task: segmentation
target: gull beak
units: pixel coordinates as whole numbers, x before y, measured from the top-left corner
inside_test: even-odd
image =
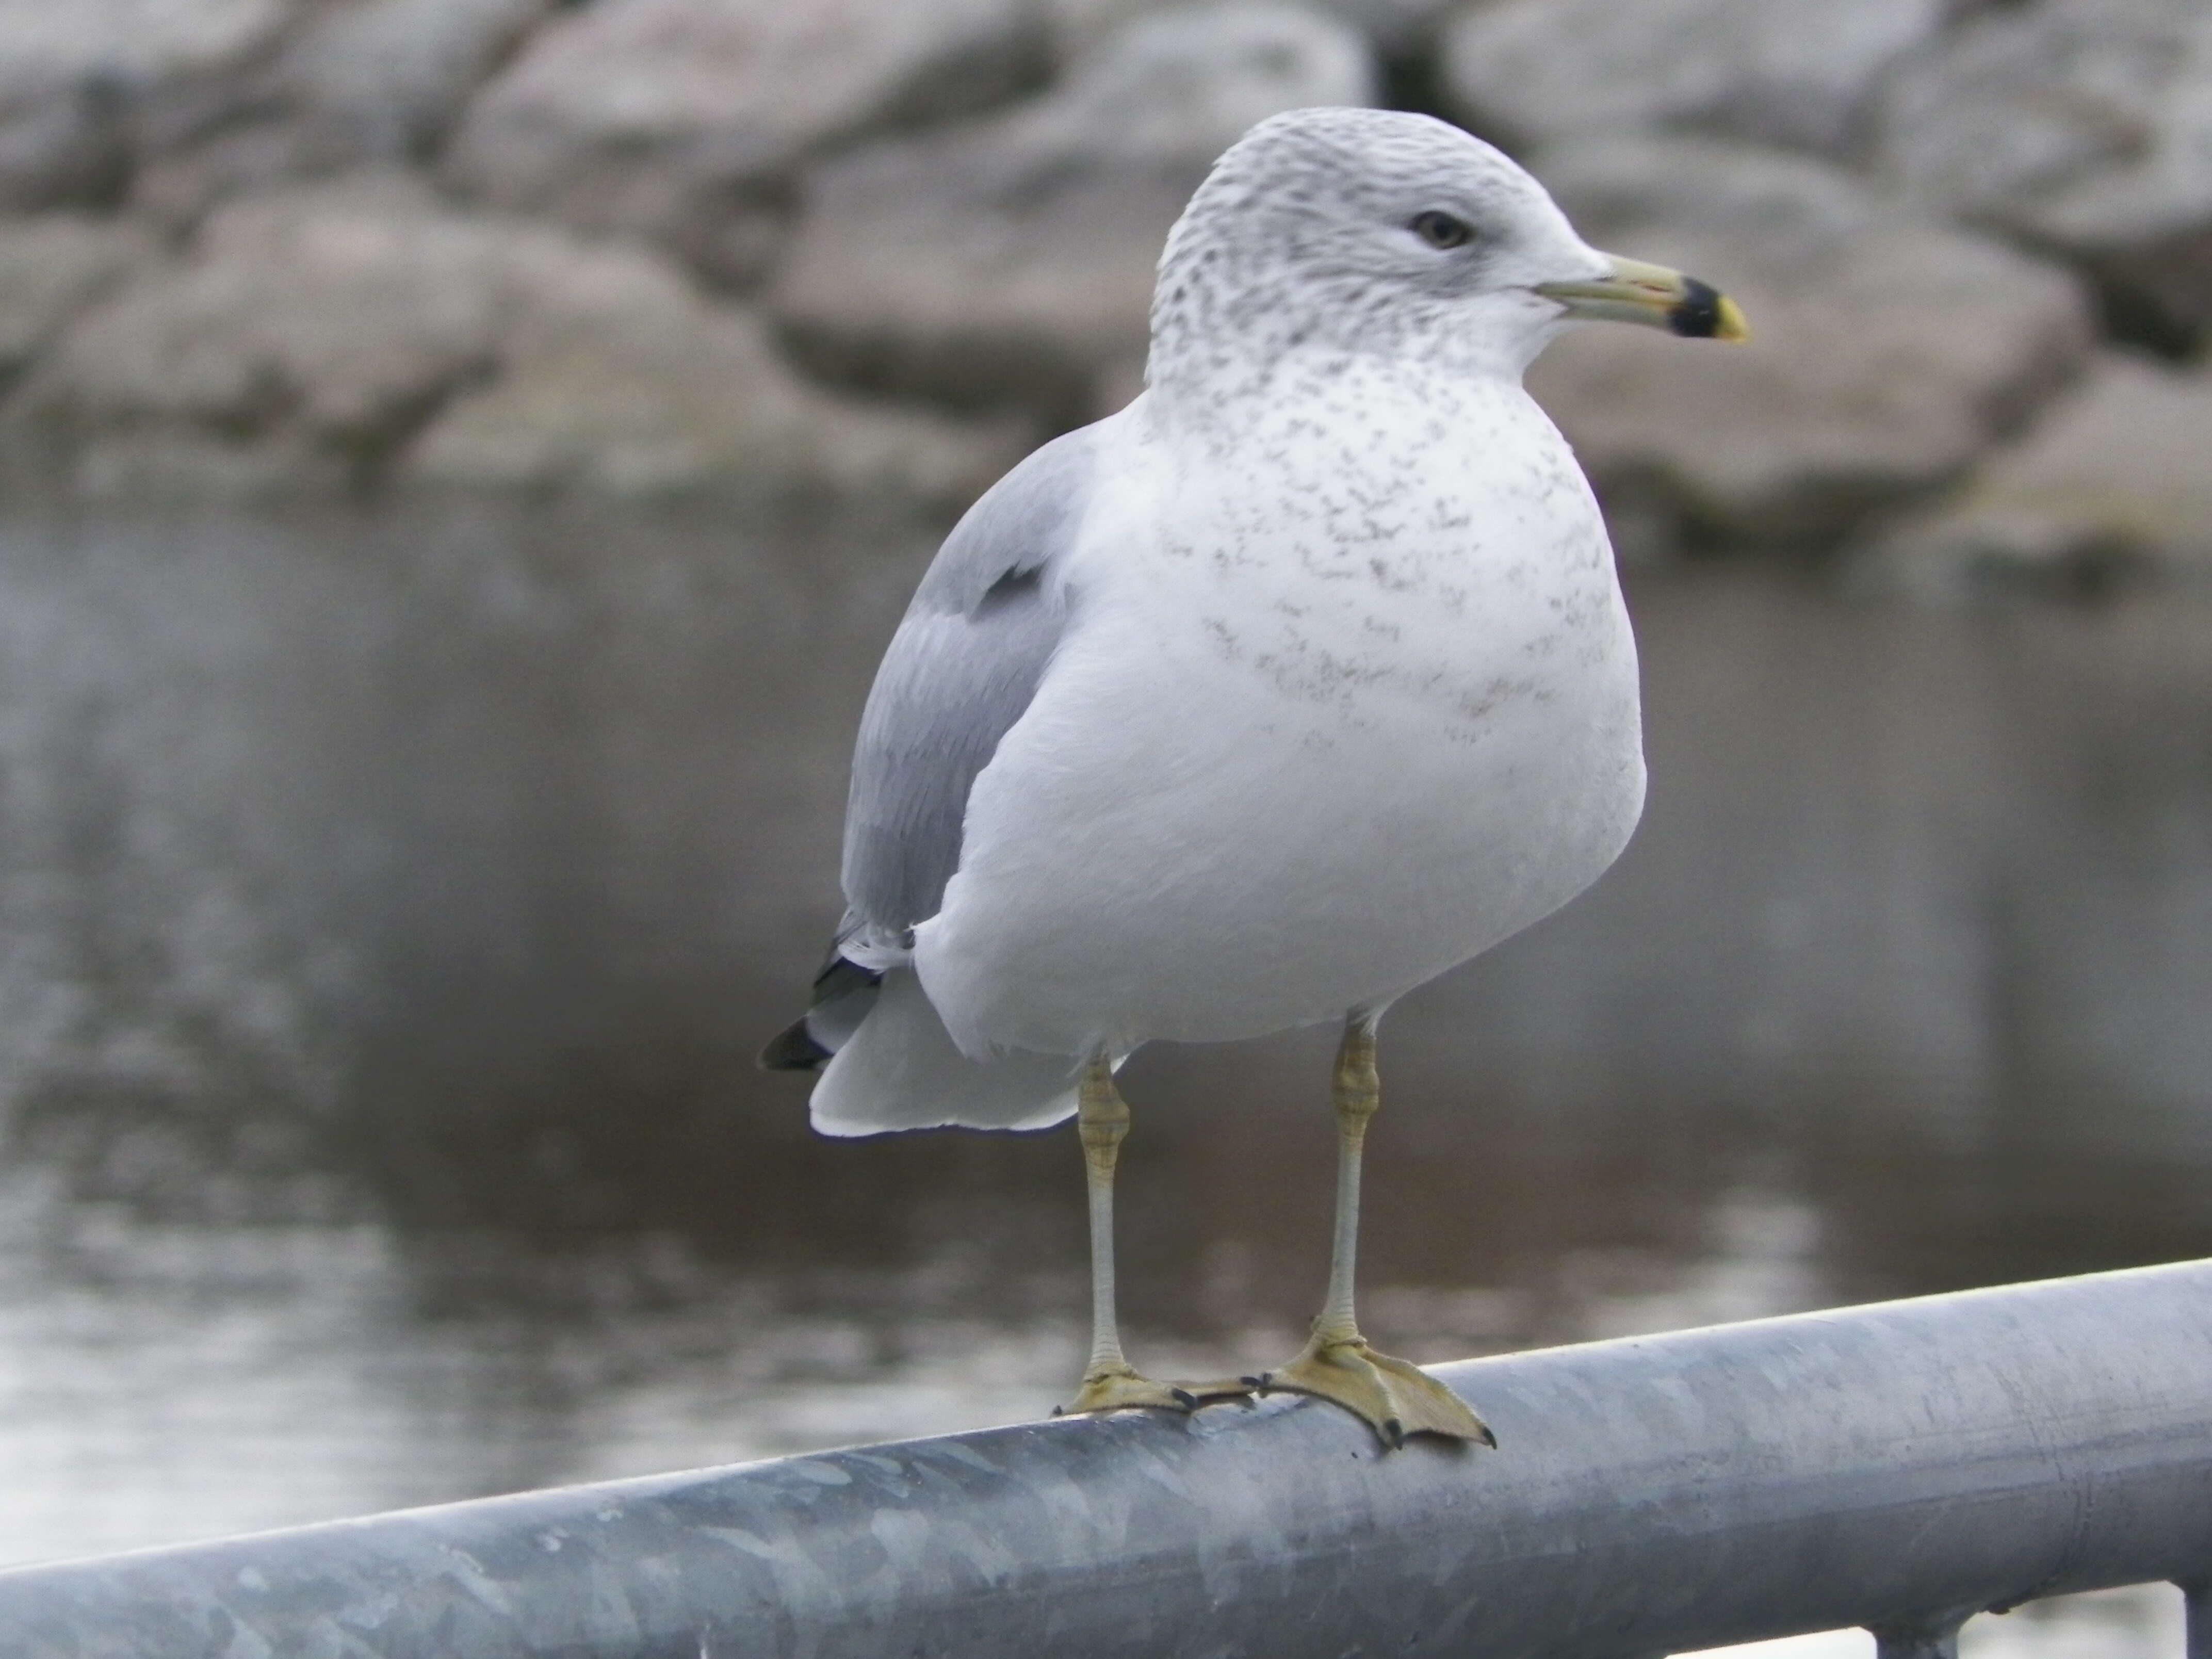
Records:
[[[1680,337],[1739,343],[1750,338],[1747,323],[1737,304],[1707,283],[1667,267],[1608,254],[1612,275],[1595,281],[1542,283],[1534,285],[1534,292],[1559,303],[1569,318],[1635,323],[1666,329]]]

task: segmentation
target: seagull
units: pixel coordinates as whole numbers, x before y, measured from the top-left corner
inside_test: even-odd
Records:
[[[1470,1406],[1414,1366],[1369,1346],[1353,1311],[1362,1143],[1378,1103],[1376,1027],[1394,1000],[1565,904],[1614,861],[1639,817],[1644,789],[1636,649],[1601,510],[1568,445],[1522,386],[1528,363],[1571,321],[1601,319],[1726,341],[1747,336],[1738,307],[1702,281],[1589,247],[1536,179],[1498,149],[1434,118],[1369,109],[1313,107],[1263,120],[1221,155],[1169,235],[1158,269],[1144,391],[1121,411],[1044,444],[981,496],[944,541],[885,653],[860,724],[842,847],[845,916],[805,1016],[768,1045],[764,1066],[814,1073],[811,1123],[833,1137],[943,1126],[1030,1130],[1076,1118],[1089,1181],[1093,1345],[1071,1413],[1179,1409],[1269,1389],[1320,1396],[1360,1416],[1391,1449],[1415,1432],[1496,1444]],[[1146,1041],[1222,1042],[1326,1021],[1343,1024],[1332,1085],[1340,1160],[1326,1302],[1302,1352],[1275,1371],[1212,1383],[1159,1383],[1124,1357],[1115,1315],[1112,1195],[1129,1115],[1115,1071]]]

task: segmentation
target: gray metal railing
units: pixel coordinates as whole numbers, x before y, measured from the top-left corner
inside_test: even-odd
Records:
[[[298,1656],[423,1659],[958,1656],[958,1659],[1446,1655],[1468,1659],[1643,1659],[1703,1646],[1857,1624],[1876,1631],[1885,1659],[1951,1655],[1964,1616],[2055,1593],[2156,1580],[2212,1584],[2212,1262],[2195,1262],[1462,1363],[1437,1373],[1477,1403],[1500,1437],[1497,1452],[1419,1442],[1388,1454],[1346,1413],[1305,1400],[1070,1420],[444,1506],[232,1540],[0,1573],[0,1652],[11,1659]],[[2189,1655],[2212,1659],[2212,1596],[2191,1594]]]

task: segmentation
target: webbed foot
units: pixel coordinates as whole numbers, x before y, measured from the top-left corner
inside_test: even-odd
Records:
[[[1087,1375],[1075,1400],[1064,1407],[1054,1407],[1054,1415],[1067,1415],[1134,1408],[1164,1408],[1188,1412],[1214,1401],[1249,1396],[1255,1389],[1248,1380],[1236,1379],[1188,1384],[1160,1383],[1143,1376],[1125,1364],[1096,1369]]]
[[[1261,1391],[1294,1391],[1332,1401],[1370,1424],[1388,1448],[1399,1449],[1408,1434],[1428,1433],[1496,1447],[1496,1438],[1486,1425],[1456,1395],[1408,1362],[1376,1352],[1359,1336],[1324,1340],[1317,1334],[1289,1365],[1247,1381]]]

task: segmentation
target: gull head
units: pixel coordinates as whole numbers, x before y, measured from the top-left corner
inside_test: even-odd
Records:
[[[1261,379],[1288,352],[1308,349],[1352,354],[1419,354],[1448,368],[1517,376],[1567,321],[1583,319],[1645,324],[1689,337],[1740,341],[1747,334],[1738,308],[1707,284],[1666,268],[1600,252],[1583,241],[1537,179],[1493,146],[1430,116],[1358,108],[1311,108],[1279,114],[1255,126],[1219,159],[1168,238],[1152,309],[1152,380],[1226,388]]]

